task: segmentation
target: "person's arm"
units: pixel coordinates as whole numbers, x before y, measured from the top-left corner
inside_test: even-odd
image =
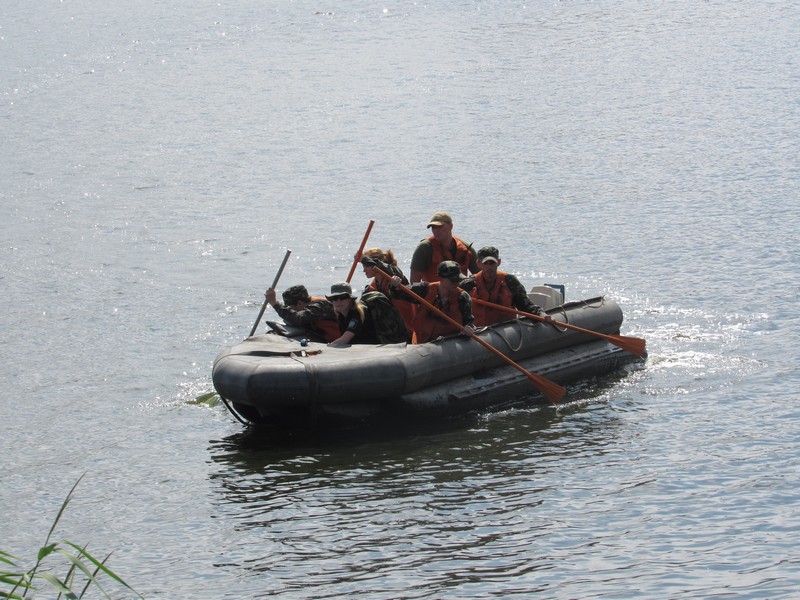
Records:
[[[335,316],[333,312],[332,304],[326,300],[321,301],[311,301],[302,311],[296,311],[291,308],[278,303],[272,306],[278,314],[283,319],[286,324],[298,327],[309,328],[313,328],[315,321],[322,319],[335,320]]]
[[[433,249],[429,240],[425,239],[419,243],[412,256],[410,271],[410,281],[412,284],[421,281],[423,275],[432,262],[433,256]]]
[[[264,295],[267,301],[286,324],[301,327],[307,327],[308,323],[303,321],[299,314],[293,309],[278,301],[276,291],[272,288],[268,288]]]
[[[329,343],[330,346],[335,347],[343,347],[351,344],[356,335],[360,332],[364,325],[363,321],[360,318],[353,316],[349,320],[345,329],[341,336],[335,340]]]
[[[290,325],[303,327],[303,325],[298,317],[298,313],[291,308],[276,301],[275,303],[271,303],[271,305],[280,318],[281,317],[286,324]]]
[[[314,300],[307,305],[303,312],[307,312],[312,319],[326,319],[336,321],[337,319],[333,309],[333,306],[331,302],[323,299],[324,300]]]
[[[528,296],[523,285],[514,275],[506,274],[505,279],[506,284],[512,296],[512,306],[518,310],[538,315],[544,315],[544,310],[533,302]]]
[[[419,296],[423,298],[427,296],[430,289],[430,282],[422,281],[403,286],[401,276],[392,276],[389,289],[392,299],[399,299],[418,304],[420,303],[409,294],[398,288],[405,287]]]
[[[405,275],[399,267],[395,265],[387,265],[388,269],[386,272],[393,276],[400,276],[401,280],[404,285],[408,284],[409,282]]]
[[[351,331],[345,331],[340,337],[333,341],[328,344],[329,346],[334,347],[343,347],[347,346],[351,344],[352,340],[355,336],[355,332]]]
[[[472,299],[468,292],[462,290],[459,294],[458,299],[463,325],[466,327],[471,327],[474,322],[474,316],[472,312]]]

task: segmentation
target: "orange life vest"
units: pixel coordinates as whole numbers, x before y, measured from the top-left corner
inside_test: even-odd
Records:
[[[320,334],[327,343],[338,339],[341,335],[339,328],[338,320],[333,320],[322,318],[314,320],[313,330]],[[327,299],[323,297],[311,297],[311,301],[327,301]]]
[[[423,304],[416,306],[413,330],[414,334],[413,343],[424,343],[441,336],[456,333],[461,330],[434,312]],[[425,299],[458,323],[463,325],[463,321],[458,298],[461,290],[457,288],[449,298],[449,302],[445,308],[439,307],[439,302],[442,297],[439,282],[430,283],[430,289]]]
[[[422,280],[430,282],[438,282],[440,279],[437,272],[438,265],[445,260],[453,260],[459,263],[462,274],[467,274],[470,264],[472,256],[472,252],[466,244],[458,238],[453,236],[456,246],[455,254],[453,256],[449,248],[443,249],[440,244],[436,242],[433,235],[427,238],[431,245],[432,251],[432,259],[430,264],[422,275]]]
[[[508,307],[513,307],[513,297],[505,281],[506,272],[497,271],[497,278],[491,291],[487,287],[482,271],[474,277],[476,285],[471,292],[471,297]],[[472,306],[475,326],[481,327],[508,320],[513,318],[513,314],[476,303]]]

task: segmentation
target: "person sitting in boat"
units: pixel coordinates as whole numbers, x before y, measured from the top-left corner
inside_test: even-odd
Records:
[[[378,344],[374,323],[365,305],[358,301],[349,283],[341,282],[332,285],[330,294],[325,297],[332,305],[338,323],[339,335],[336,339],[330,342],[328,346],[337,347],[343,347],[353,344]]]
[[[491,246],[485,246],[478,251],[478,261],[481,266],[481,271],[473,277],[475,284],[470,291],[472,298],[534,314],[544,316],[544,310],[532,302],[528,296],[524,287],[514,275],[498,270],[501,263],[498,248]],[[514,318],[512,313],[473,302],[473,311],[476,326],[482,327]]]
[[[446,260],[441,262],[437,268],[438,282],[423,281],[407,285],[408,289],[431,304],[436,308],[459,324],[460,329],[424,304],[418,303],[416,307],[413,329],[413,343],[425,343],[447,335],[462,332],[467,333],[466,328],[473,328],[474,319],[470,294],[458,286],[465,278],[457,261]],[[413,302],[418,302],[413,297],[399,289],[402,285],[402,279],[396,276],[391,279],[392,292],[395,298],[401,298]]]
[[[388,278],[378,273],[377,269],[390,276],[399,276],[404,285],[409,283],[402,271],[397,265],[397,260],[392,250],[383,250],[379,248],[372,248],[364,251],[361,260],[365,276],[370,279],[363,292],[365,294],[372,291],[377,291],[384,294],[398,310],[408,331],[412,332],[415,305],[408,302],[393,302]]]
[[[412,283],[422,281],[435,282],[440,279],[437,270],[440,263],[446,260],[454,261],[459,265],[461,274],[465,274],[469,271],[474,274],[479,271],[475,253],[471,245],[452,235],[453,223],[451,216],[444,212],[437,212],[431,218],[427,227],[431,229],[432,235],[420,242],[416,248],[412,256],[410,271],[410,279]]]
[[[268,302],[282,319],[289,325],[308,329],[318,335],[326,342],[331,342],[340,336],[338,324],[331,302],[321,297],[311,297],[304,285],[295,285],[286,289],[282,294],[283,304],[277,301],[276,291],[271,288],[267,289],[265,296]]]

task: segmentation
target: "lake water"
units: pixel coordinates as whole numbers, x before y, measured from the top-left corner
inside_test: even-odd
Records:
[[[779,2],[512,2],[398,3],[42,1],[7,0],[0,5],[0,288],[2,295],[0,548],[28,559],[42,543],[64,497],[85,472],[56,535],[89,546],[146,597],[195,598],[671,597],[694,598],[789,598],[800,591],[800,385],[798,340],[800,143],[800,4]],[[304,282],[314,294],[345,278],[369,219],[375,220],[369,244],[394,249],[404,270],[431,214],[442,209],[453,214],[456,234],[478,246],[492,244],[525,284],[564,283],[570,300],[605,294],[619,302],[627,318],[621,333],[647,338],[650,356],[644,369],[570,387],[564,407],[537,406],[401,431],[366,432],[348,437],[290,440],[251,435],[222,408],[195,400],[212,391],[210,368],[217,351],[246,337],[287,248],[293,251],[279,287]]]

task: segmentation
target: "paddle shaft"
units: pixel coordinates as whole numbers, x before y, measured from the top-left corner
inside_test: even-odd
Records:
[[[403,291],[457,328],[468,332],[469,336],[512,366],[527,376],[548,399],[555,404],[562,398],[566,390],[561,386],[543,377],[530,372],[481,338],[477,334],[455,320],[431,303],[414,292],[406,286],[399,286]],[[390,276],[382,270],[376,267],[375,271],[385,277],[389,278]]]
[[[604,334],[564,322],[558,321],[553,323],[554,325],[596,336],[604,339],[638,356],[643,356],[645,352],[645,340],[640,338]],[[473,297],[473,302],[485,306],[541,321],[546,322],[546,318],[539,315],[518,310],[514,308],[501,305]]]
[[[271,289],[275,289],[290,256],[292,250],[287,250],[279,269],[272,284]],[[259,323],[265,311],[268,301],[266,298],[262,306],[249,335],[251,338],[255,333]]]
[[[346,281],[350,283],[355,271],[356,267],[360,260],[362,256],[363,251],[373,226],[375,222],[374,220],[370,220],[364,236],[348,275]]]

